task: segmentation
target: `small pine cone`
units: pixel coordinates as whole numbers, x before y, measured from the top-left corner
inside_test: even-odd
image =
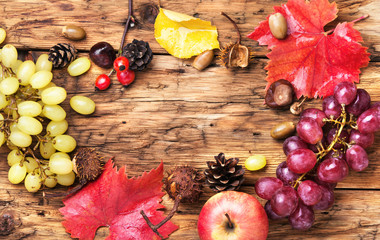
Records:
[[[52,47],[49,51],[49,58],[48,58],[52,63],[54,68],[62,68],[69,64],[70,63],[76,58],[77,52],[77,51],[73,45],[66,43],[59,43]]]
[[[139,41],[135,39],[131,43],[127,44],[123,49],[123,51],[122,55],[126,57],[129,61],[129,69],[133,70],[134,71],[140,71],[144,70],[151,61],[153,57],[153,53],[150,47],[148,42],[140,41]]]
[[[224,153],[220,153],[219,155],[214,157],[217,162],[208,161],[207,164],[209,169],[205,169],[204,173],[206,177],[206,184],[213,190],[217,192],[223,191],[236,190],[240,187],[244,179],[243,175],[245,171],[240,164],[238,166],[239,158],[231,158],[226,160]]]

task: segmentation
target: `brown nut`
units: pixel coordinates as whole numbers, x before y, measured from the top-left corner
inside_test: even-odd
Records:
[[[287,22],[284,16],[280,13],[276,13],[270,16],[268,21],[269,23],[269,27],[274,37],[278,39],[282,39],[286,38],[287,34]]]
[[[209,66],[212,61],[214,57],[214,51],[212,50],[206,50],[197,56],[194,60],[192,66],[198,70],[200,71]]]
[[[268,106],[272,108],[283,108],[290,105],[293,102],[294,98],[294,90],[292,84],[288,81],[282,79],[272,83],[268,89],[265,96],[265,101]]]
[[[290,136],[294,133],[295,129],[295,125],[293,122],[289,122],[285,121],[287,122],[283,122],[276,125],[271,129],[271,137],[275,139],[284,139]]]
[[[72,25],[71,24],[63,27],[62,32],[63,36],[71,40],[81,40],[85,38],[86,37],[86,33],[83,28],[79,27],[80,26]]]

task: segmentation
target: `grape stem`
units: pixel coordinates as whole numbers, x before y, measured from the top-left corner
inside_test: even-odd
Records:
[[[164,238],[158,231],[158,229],[162,226],[168,221],[172,218],[177,211],[179,206],[179,204],[182,198],[179,196],[178,195],[175,199],[173,208],[172,208],[170,212],[166,217],[166,218],[156,225],[153,224],[149,219],[143,210],[140,211],[140,213],[143,217],[147,223],[148,225],[152,230],[154,232],[162,239],[164,239]]]
[[[221,15],[225,16],[233,25],[236,31],[238,36],[238,40],[237,43],[240,44],[241,42],[241,34],[239,29],[235,21],[229,17],[226,13],[222,12],[221,11]]]
[[[128,15],[124,30],[121,41],[119,50],[118,51],[118,56],[120,56],[121,55],[125,40],[126,35],[128,31],[129,27],[131,23],[132,20],[133,24],[135,21],[133,15],[133,9],[132,0],[129,0],[128,3],[129,8]]]
[[[340,116],[337,120],[334,119],[324,119],[324,122],[332,122],[340,125],[340,126],[333,140],[327,148],[325,150],[321,142],[318,143],[318,149],[316,165],[319,161],[331,151],[334,150],[334,146],[337,142],[341,141],[340,136],[342,132],[345,125],[351,123],[352,120],[353,121],[351,116],[350,115],[350,120],[348,123],[347,120],[347,115],[345,110],[345,106],[346,105],[342,104],[342,112]],[[296,188],[297,186],[303,179],[308,173],[309,172],[306,172],[301,175],[295,182],[292,188]],[[337,121],[340,119],[341,119],[341,121]]]

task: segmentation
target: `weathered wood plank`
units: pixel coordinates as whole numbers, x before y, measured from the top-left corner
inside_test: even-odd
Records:
[[[71,1],[52,0],[34,1],[14,1],[10,4],[3,0],[0,3],[3,7],[0,12],[3,17],[0,21],[0,26],[6,28],[8,33],[8,42],[27,49],[48,49],[59,42],[69,42],[60,33],[63,26],[69,23],[76,24],[83,27],[87,33],[87,38],[83,41],[73,42],[79,50],[88,50],[96,43],[100,41],[108,41],[115,49],[119,48],[120,40],[128,12],[128,1],[108,1],[104,2],[71,0]],[[161,1],[162,7],[187,14],[196,16],[202,19],[210,21],[217,26],[221,45],[236,41],[236,34],[231,23],[219,14],[222,10],[236,20],[243,36],[243,44],[252,47],[258,56],[264,56],[267,52],[266,47],[258,47],[256,42],[245,37],[250,32],[273,11],[273,6],[285,3],[285,1],[256,0],[250,1],[231,0],[207,1],[191,0],[183,2],[173,0],[169,1]],[[335,26],[337,22],[352,21],[368,13],[371,17],[364,21],[356,23],[355,28],[361,31],[365,43],[374,58],[379,58],[380,52],[379,24],[380,20],[380,2],[365,0],[361,1],[349,0],[337,0],[337,4],[339,11],[337,20],[331,25]],[[154,52],[159,53],[167,53],[158,44],[154,38],[153,24],[144,18],[142,14],[145,4],[157,4],[157,1],[135,0],[133,8],[138,22],[137,26],[127,34],[127,43],[135,38],[144,40],[149,42]]]

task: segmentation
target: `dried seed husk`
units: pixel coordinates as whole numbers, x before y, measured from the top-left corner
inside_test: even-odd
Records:
[[[104,162],[103,160],[95,150],[91,148],[79,148],[75,154],[73,158],[73,164],[74,166],[73,171],[78,175],[80,183],[86,183],[89,181],[93,181],[102,173],[103,169]]]

